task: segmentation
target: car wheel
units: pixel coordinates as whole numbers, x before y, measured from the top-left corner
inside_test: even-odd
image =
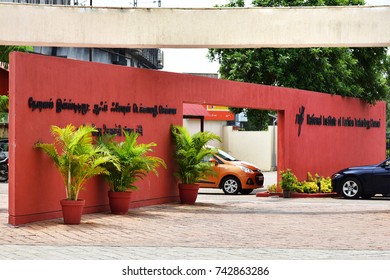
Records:
[[[362,192],[362,189],[361,184],[359,180],[355,178],[347,178],[347,179],[343,181],[341,191],[342,189],[342,194],[344,198],[356,199],[359,198]]]
[[[240,193],[244,195],[248,195],[248,194],[252,193],[253,189],[241,189]]]
[[[227,194],[231,195],[236,194],[241,191],[241,184],[239,180],[235,177],[228,177],[224,179],[222,183],[222,189],[225,194]]]

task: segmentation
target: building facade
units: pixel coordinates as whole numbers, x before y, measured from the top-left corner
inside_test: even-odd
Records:
[[[159,49],[131,49],[121,48],[117,49],[99,48],[80,48],[58,47],[52,46],[54,47],[34,47],[34,52],[40,54],[60,57],[79,60],[126,66],[150,69],[163,69],[163,52]],[[81,6],[90,5],[92,1],[62,0],[0,0],[0,3],[3,2],[25,4],[38,4],[53,5],[76,6]]]

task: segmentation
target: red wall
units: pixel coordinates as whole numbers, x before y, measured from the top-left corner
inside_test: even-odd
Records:
[[[9,223],[15,225],[46,219],[61,217],[59,201],[66,195],[60,175],[46,155],[32,148],[37,139],[46,142],[53,141],[49,131],[51,125],[64,126],[69,123],[75,124],[92,123],[99,127],[120,125],[132,128],[142,124],[143,132],[140,141],[157,143],[155,155],[164,158],[168,166],[167,170],[159,169],[159,177],[151,175],[143,181],[139,182],[140,190],[134,193],[132,207],[178,201],[177,182],[173,176],[174,166],[169,128],[171,124],[182,124],[182,102],[279,110],[278,134],[278,170],[290,168],[302,179],[308,171],[326,176],[339,169],[350,165],[375,163],[381,161],[385,155],[385,103],[381,102],[374,106],[367,105],[359,100],[299,90],[220,80],[210,78],[86,62],[18,53],[13,53],[11,57],[10,88],[10,166],[9,193]],[[97,115],[90,111],[84,115],[67,110],[57,113],[55,109],[55,102],[59,99],[92,105],[107,102],[108,106],[113,102],[118,102],[122,105],[160,106],[178,109],[176,114],[158,114],[155,118],[151,114],[103,112]],[[306,114],[324,115],[339,118],[362,118],[380,120],[380,127],[367,129],[359,127],[308,125]],[[88,183],[87,190],[82,192],[81,196],[86,199],[85,213],[108,210],[107,187],[100,181],[96,179]],[[31,96],[36,101],[54,101],[54,109],[32,110],[28,101]],[[296,116],[301,106],[305,106],[305,116],[299,137]]]
[[[296,98],[290,99],[291,105],[284,112],[284,119],[285,125],[277,127],[284,136],[283,141],[279,141],[279,148],[283,153],[278,160],[280,171],[290,167],[301,179],[305,179],[308,171],[313,174],[318,173],[323,176],[329,176],[338,170],[349,166],[378,163],[385,159],[386,111],[384,102],[380,102],[375,106],[371,106],[359,100],[332,95],[301,91],[297,92]],[[323,120],[320,125],[308,124],[308,115],[313,116],[318,117],[323,116],[335,122],[325,125]],[[298,125],[295,120],[301,106],[305,107],[304,121],[301,127],[301,133],[298,137]],[[375,121],[375,126],[380,125],[380,127],[362,127],[364,120]],[[354,119],[360,119],[360,123]]]

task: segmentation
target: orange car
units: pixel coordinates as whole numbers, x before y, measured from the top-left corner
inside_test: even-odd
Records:
[[[205,159],[215,163],[214,169],[216,173],[216,176],[210,176],[206,179],[198,181],[200,188],[221,188],[225,194],[235,194],[239,193],[246,194],[250,194],[254,189],[263,187],[264,177],[260,169],[252,164],[238,160],[229,154],[217,148],[218,153],[211,158]]]

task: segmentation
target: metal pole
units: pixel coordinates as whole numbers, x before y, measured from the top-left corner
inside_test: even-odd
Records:
[[[93,51],[91,47],[89,50],[89,61],[92,62],[92,53]],[[93,2],[93,0],[90,0],[90,5],[92,8]]]
[[[275,127],[277,122],[277,116],[275,115],[267,114],[273,118],[273,127],[272,138],[272,142],[271,163],[271,167],[272,171],[275,171],[277,167],[276,166],[276,131]]]

